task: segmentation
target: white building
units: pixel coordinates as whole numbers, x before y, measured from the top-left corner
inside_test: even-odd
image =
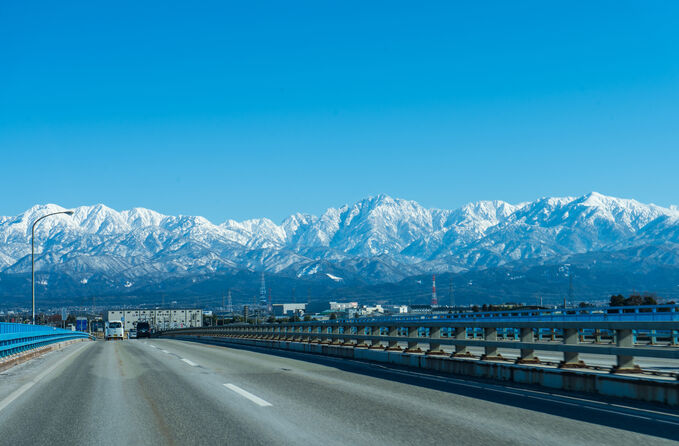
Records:
[[[358,307],[358,303],[356,302],[347,302],[343,303],[337,302],[329,302],[330,308],[331,311],[336,312],[342,312],[347,311],[350,309],[357,309]]]
[[[303,314],[306,309],[306,303],[286,303],[284,304],[272,304],[274,315],[279,316],[288,316],[296,314]]]
[[[161,330],[177,328],[194,327],[202,327],[203,323],[203,312],[199,309],[132,309],[128,310],[108,310],[108,321],[121,320],[124,324],[124,330],[128,331],[135,328],[136,322],[141,321],[149,322],[152,330]]]
[[[374,306],[362,306],[359,312],[362,315],[371,315],[375,313],[383,314],[385,312],[383,308],[380,304],[378,304]]]

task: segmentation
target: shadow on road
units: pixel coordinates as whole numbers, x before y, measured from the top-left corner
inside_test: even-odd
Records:
[[[455,375],[395,365],[298,352],[245,345],[211,340],[184,337],[173,339],[220,346],[309,362],[367,376],[440,391],[547,414],[570,419],[672,440],[679,440],[679,426],[676,418],[677,412],[665,406],[649,404],[635,401],[584,394],[569,393],[541,387],[505,383],[476,378],[464,375]],[[542,396],[555,400],[533,398],[528,396],[536,390],[542,392]],[[503,393],[491,389],[500,386],[521,395]],[[487,387],[483,388],[465,386],[453,380],[459,380]],[[402,373],[403,371],[416,372],[418,376]],[[447,378],[451,381],[443,381],[430,378]],[[671,423],[660,421],[674,417]]]

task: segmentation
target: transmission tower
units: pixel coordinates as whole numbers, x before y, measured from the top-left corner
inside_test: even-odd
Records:
[[[227,295],[227,312],[233,314],[233,307],[231,291],[229,288]]]
[[[452,275],[449,280],[449,292],[450,304],[451,308],[454,308],[455,306],[455,301],[453,292],[453,288]]]
[[[438,305],[438,303],[436,291],[436,288],[435,273],[432,277],[432,291],[431,306],[433,307]]]
[[[267,306],[267,291],[264,272],[262,272],[261,275],[260,293],[259,300],[260,307],[265,310]]]

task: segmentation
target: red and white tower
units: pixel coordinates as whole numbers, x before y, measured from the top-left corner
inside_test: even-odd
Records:
[[[438,304],[436,290],[436,288],[435,273],[432,278],[432,294],[431,305],[433,306],[437,306]]]

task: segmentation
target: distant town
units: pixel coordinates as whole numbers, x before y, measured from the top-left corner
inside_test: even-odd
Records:
[[[356,301],[338,301],[297,303],[268,303],[264,293],[260,302],[248,305],[244,304],[236,305],[228,303],[223,306],[202,308],[188,308],[173,300],[169,305],[74,306],[40,309],[36,314],[36,324],[96,333],[103,333],[106,321],[123,321],[125,332],[135,329],[138,322],[148,322],[152,332],[181,328],[218,326],[236,323],[268,323],[361,318],[381,316],[430,315],[466,312],[503,311],[527,309],[583,308],[590,307],[671,304],[675,302],[659,300],[652,296],[633,295],[626,298],[621,295],[613,295],[610,300],[578,303],[564,299],[562,306],[516,303],[471,305],[403,304],[390,305],[380,304],[362,304]],[[0,322],[31,323],[31,308],[0,309]]]

